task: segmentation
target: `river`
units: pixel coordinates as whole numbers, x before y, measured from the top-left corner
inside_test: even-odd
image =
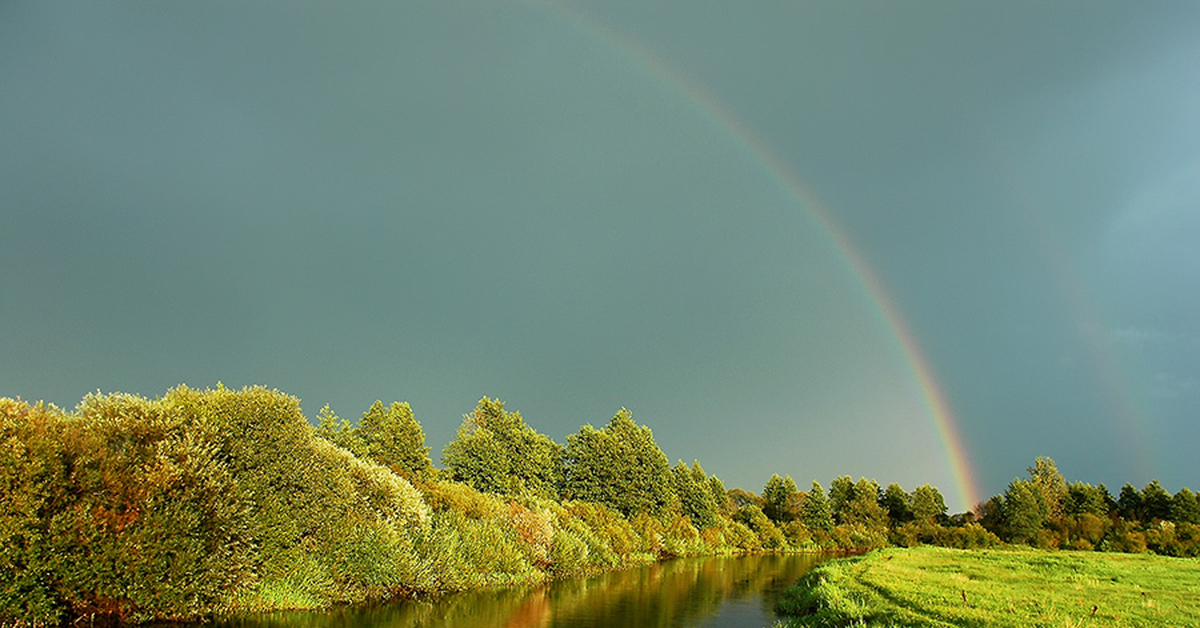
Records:
[[[462,593],[421,600],[409,600],[362,607],[341,608],[325,612],[278,612],[207,623],[214,628],[581,628],[764,628],[775,625],[774,605],[778,595],[816,565],[830,557],[826,555],[769,555],[680,559],[589,577],[563,580],[536,587],[520,587]]]

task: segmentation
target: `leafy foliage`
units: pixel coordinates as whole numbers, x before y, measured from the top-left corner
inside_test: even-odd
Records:
[[[465,483],[481,491],[504,495],[530,494],[545,497],[557,497],[563,475],[561,446],[526,424],[519,413],[505,411],[503,402],[483,397],[472,413],[465,415],[455,440],[449,443],[443,453],[443,461],[452,479]]]
[[[565,456],[566,478],[564,493],[568,499],[596,502],[613,508],[627,516],[632,516],[638,513],[661,514],[674,496],[672,488],[674,481],[666,456],[654,441],[651,430],[634,422],[629,411],[622,408],[604,428],[598,430],[589,425],[583,426],[578,433],[568,436]]]
[[[681,460],[672,470],[673,488],[674,492],[678,499],[682,513],[688,517],[693,524],[701,528],[706,528],[717,524],[718,511],[703,471],[696,461],[690,469]]]
[[[813,481],[812,486],[803,504],[801,512],[801,519],[805,526],[813,530],[823,530],[827,531],[833,528],[833,520],[830,505],[821,486],[817,481]]]

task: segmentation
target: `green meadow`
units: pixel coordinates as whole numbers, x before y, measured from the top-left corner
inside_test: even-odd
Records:
[[[905,549],[888,549],[822,564],[785,593],[777,610],[796,617],[779,626],[1043,627],[1050,628],[1195,626],[1200,615],[1200,561],[1151,555],[1020,549],[959,550],[943,548],[921,547]]]

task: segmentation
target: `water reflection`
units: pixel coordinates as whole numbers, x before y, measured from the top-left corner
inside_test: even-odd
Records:
[[[774,606],[776,597],[798,578],[827,557],[812,555],[770,555],[762,556],[676,560],[593,577],[568,580],[540,586],[455,594],[431,600],[409,601],[363,608],[350,608],[322,613],[276,613],[207,624],[223,628],[355,628],[373,626],[392,628],[442,627],[453,628],[587,628],[598,627],[629,628],[702,627],[706,628],[765,627],[775,623]]]

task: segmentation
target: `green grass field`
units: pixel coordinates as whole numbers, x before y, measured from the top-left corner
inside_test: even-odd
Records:
[[[1007,549],[1003,550],[958,550],[922,547],[910,549],[887,549],[859,557],[832,561],[821,565],[788,591],[779,602],[778,611],[796,616],[779,626],[1043,627],[1066,628],[1089,627],[1192,627],[1200,625],[1200,560],[1143,555]]]

